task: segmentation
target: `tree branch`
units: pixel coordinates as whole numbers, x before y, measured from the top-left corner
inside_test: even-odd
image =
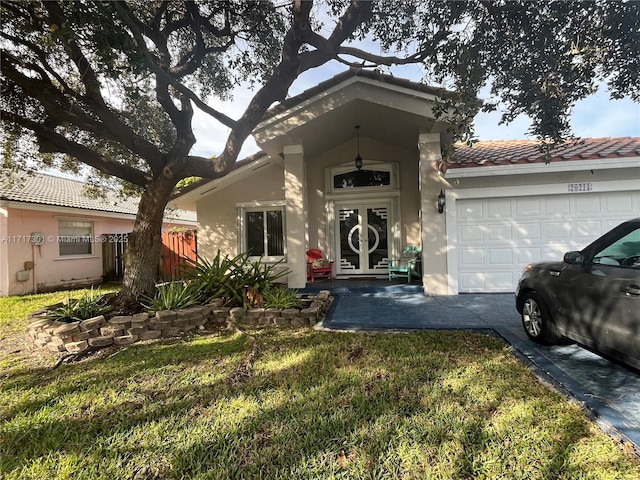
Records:
[[[72,141],[43,124],[19,116],[1,109],[0,114],[3,120],[18,124],[34,133],[38,140],[40,152],[45,153],[64,153],[74,157],[80,161],[104,173],[121,179],[145,188],[149,180],[142,172],[132,167],[114,161],[81,144]]]
[[[93,113],[97,115],[100,121],[96,120],[95,116],[87,113],[82,107],[86,97],[71,96],[75,101],[70,101],[53,85],[48,77],[41,80],[24,74],[17,69],[16,65],[20,64],[20,60],[8,52],[3,52],[3,60],[0,64],[3,74],[15,84],[19,86],[27,95],[40,103],[47,115],[59,125],[69,124],[92,133],[97,137],[118,142],[139,157],[144,158],[153,170],[161,170],[163,154],[156,146],[136,134],[113,114],[106,105],[102,104],[103,109],[93,103],[87,108]]]

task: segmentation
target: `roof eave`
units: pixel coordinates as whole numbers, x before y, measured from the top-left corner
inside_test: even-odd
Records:
[[[581,160],[570,160],[554,161],[547,163],[542,162],[528,163],[517,163],[497,165],[489,165],[470,167],[461,167],[449,168],[444,175],[445,178],[466,178],[511,175],[539,173],[553,173],[571,171],[584,171],[609,169],[636,168],[640,167],[640,157],[634,156],[635,157],[613,158],[605,158]]]

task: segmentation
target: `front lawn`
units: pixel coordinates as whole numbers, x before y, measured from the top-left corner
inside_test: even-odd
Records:
[[[305,330],[267,328],[250,332],[260,345],[253,366],[246,367],[254,347],[250,337],[228,331],[210,332],[206,335],[134,345],[103,358],[65,364],[55,369],[30,363],[27,357],[2,352],[0,360],[0,478],[103,478],[107,479],[196,478],[405,478],[640,479],[638,460],[595,427],[576,406],[539,383],[529,370],[520,364],[499,339],[463,332],[428,332],[405,334],[328,333]]]

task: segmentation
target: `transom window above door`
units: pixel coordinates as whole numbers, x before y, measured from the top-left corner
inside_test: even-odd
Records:
[[[358,169],[350,162],[344,165],[328,168],[326,176],[326,191],[329,193],[350,192],[367,189],[386,190],[397,188],[397,163],[392,163],[366,161],[362,169]]]

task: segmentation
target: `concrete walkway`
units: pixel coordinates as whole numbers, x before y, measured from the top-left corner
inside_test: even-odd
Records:
[[[522,327],[520,317],[515,308],[513,294],[463,294],[455,296],[424,296],[419,285],[376,285],[353,282],[318,283],[300,293],[310,293],[323,289],[330,290],[335,299],[322,327],[339,330],[383,330],[458,329],[495,332],[512,346],[515,354],[529,365],[539,377],[552,383],[562,392],[572,397],[582,404],[602,429],[614,437],[634,444],[636,451],[640,455],[640,373],[614,363],[575,345],[541,346],[529,340]]]

